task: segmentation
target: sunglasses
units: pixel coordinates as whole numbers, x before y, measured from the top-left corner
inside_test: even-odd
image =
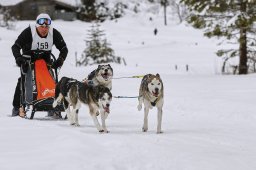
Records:
[[[42,25],[47,25],[45,26],[51,25],[51,20],[47,18],[41,18],[37,20],[37,24]]]

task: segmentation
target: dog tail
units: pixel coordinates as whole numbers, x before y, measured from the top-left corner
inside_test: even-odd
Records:
[[[60,102],[61,104],[61,102],[63,98],[63,96],[60,92],[59,95],[56,99],[55,97],[54,101],[52,105],[54,109]]]

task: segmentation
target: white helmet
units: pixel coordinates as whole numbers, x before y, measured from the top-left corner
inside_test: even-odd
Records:
[[[49,15],[45,13],[42,13],[38,15],[36,19],[36,27],[42,26],[43,25],[50,26],[51,24],[51,19]]]

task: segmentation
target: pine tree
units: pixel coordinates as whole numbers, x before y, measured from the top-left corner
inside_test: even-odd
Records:
[[[114,51],[110,46],[111,46],[111,44],[107,42],[107,39],[103,37],[105,37],[104,31],[99,29],[99,24],[95,24],[97,25],[92,25],[91,29],[87,32],[89,32],[88,36],[89,35],[86,41],[86,46],[87,46],[82,55],[81,59],[78,62],[77,60],[77,65],[88,65],[106,63],[114,62],[119,63],[120,59],[120,57],[115,56]]]
[[[93,21],[98,21],[102,22],[106,20],[108,18],[113,19],[118,18],[122,16],[124,12],[124,8],[126,7],[122,2],[118,2],[114,3],[114,6],[110,8],[108,2],[108,0],[81,0],[82,4],[78,9],[77,11],[78,15],[78,18],[81,20],[90,22]]]
[[[16,19],[10,15],[10,9],[6,8],[8,7],[2,7],[0,4],[0,27],[6,27],[8,29],[14,29],[15,27],[15,25]]]
[[[255,29],[253,25],[256,19],[256,0],[199,0],[181,0],[181,2],[185,3],[189,8],[193,12],[187,20],[196,28],[205,29],[205,35],[208,37],[224,37],[226,41],[224,42],[229,42],[239,44],[239,49],[222,49],[217,52],[217,56],[239,57],[239,74],[248,74],[248,58],[255,56]]]
[[[81,0],[82,5],[79,7],[78,12],[78,18],[84,21],[92,21],[97,19],[96,12],[95,0]]]

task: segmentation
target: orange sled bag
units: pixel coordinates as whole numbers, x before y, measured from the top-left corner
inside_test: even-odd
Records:
[[[34,69],[35,73],[34,72],[35,78],[35,82],[36,88],[37,93],[36,100],[45,99],[45,98],[54,97],[55,95],[55,81],[49,71],[47,67],[47,66],[46,62],[42,59],[35,61]]]

